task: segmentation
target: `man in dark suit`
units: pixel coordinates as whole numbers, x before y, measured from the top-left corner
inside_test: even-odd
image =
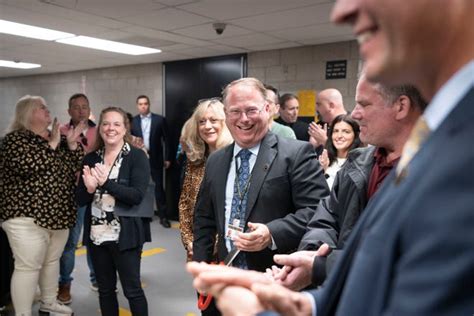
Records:
[[[232,282],[246,287],[226,287],[211,285],[214,294],[248,300],[253,298],[253,312],[263,310],[263,305],[286,315],[310,315],[316,311],[318,315],[470,315],[474,312],[474,210],[474,179],[472,138],[474,134],[474,47],[470,39],[474,38],[474,2],[470,0],[449,1],[413,0],[402,5],[397,0],[338,0],[331,16],[335,22],[352,24],[360,45],[360,52],[365,61],[365,70],[368,79],[389,84],[412,83],[430,103],[417,123],[404,149],[398,166],[386,179],[383,186],[370,202],[355,228],[341,256],[324,286],[313,292],[302,294],[290,291],[280,286],[254,283],[262,276],[252,275]],[[201,289],[215,283],[205,273],[194,282]]]
[[[269,105],[266,99],[266,90],[262,83],[253,78],[244,78],[230,83],[223,92],[226,115],[226,123],[236,143],[212,154],[208,159],[205,172],[195,210],[194,229],[193,260],[212,262],[216,232],[218,240],[218,260],[224,260],[229,251],[235,247],[243,251],[234,263],[241,267],[263,271],[272,265],[274,253],[286,253],[295,249],[304,233],[306,224],[312,216],[321,198],[327,196],[329,192],[321,169],[310,144],[281,137],[269,132]],[[243,157],[241,153],[247,153],[247,158]]]
[[[298,120],[299,106],[299,101],[296,95],[288,93],[281,96],[279,101],[280,105],[280,109],[279,111],[280,117],[275,120],[277,122],[283,125],[288,126],[294,130],[297,140],[309,141],[308,127],[309,127],[308,123]]]
[[[150,101],[147,95],[141,95],[137,97],[136,103],[139,114],[132,119],[131,134],[141,139],[148,153],[150,162],[151,176],[155,184],[155,194],[156,204],[158,208],[157,215],[159,216],[161,225],[168,229],[171,226],[167,216],[166,199],[165,193],[163,187],[163,168],[167,169],[170,166],[173,155],[169,147],[168,134],[168,129],[166,120],[163,116],[150,112]]]

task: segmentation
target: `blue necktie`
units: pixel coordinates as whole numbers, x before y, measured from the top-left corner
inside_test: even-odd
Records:
[[[232,203],[229,223],[233,224],[235,219],[240,220],[240,227],[244,230],[245,222],[245,213],[246,209],[249,185],[250,185],[250,167],[249,160],[252,153],[247,149],[242,149],[237,155],[240,159],[240,165],[236,174],[236,181],[234,181],[234,186]],[[244,254],[240,253],[233,261],[233,265],[240,268],[247,269],[247,266]],[[234,248],[232,240],[230,242],[232,248]],[[237,158],[236,163],[237,165]]]

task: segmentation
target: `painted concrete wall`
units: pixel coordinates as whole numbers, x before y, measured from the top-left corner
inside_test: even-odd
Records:
[[[14,113],[14,108],[18,99],[27,94],[44,96],[53,116],[57,116],[61,123],[68,121],[67,102],[70,96],[77,92],[83,92],[88,96],[91,104],[92,112],[97,116],[102,108],[112,105],[119,106],[132,113],[136,113],[135,100],[138,95],[145,94],[151,98],[151,111],[163,114],[162,100],[163,96],[163,90],[162,63],[154,63],[54,74],[0,79],[0,135],[4,134]],[[283,93],[290,92],[295,93],[299,90],[320,90],[331,87],[339,89],[343,95],[346,107],[351,110],[354,105],[354,100],[359,61],[357,45],[355,41],[344,42],[276,50],[248,53],[248,74],[276,87]],[[327,61],[342,59],[347,60],[347,79],[325,80],[325,66]]]

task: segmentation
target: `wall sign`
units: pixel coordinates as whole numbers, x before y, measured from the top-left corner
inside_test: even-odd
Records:
[[[346,79],[347,60],[339,60],[337,61],[327,61],[326,64],[326,77],[325,75],[326,80],[331,79]]]

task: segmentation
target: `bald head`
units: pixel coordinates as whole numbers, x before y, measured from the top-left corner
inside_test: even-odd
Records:
[[[347,112],[344,107],[343,103],[343,99],[341,93],[336,89],[330,88],[321,91],[318,95],[316,104],[317,106],[317,110],[320,114],[324,122],[330,124],[335,117],[342,114],[346,114]]]

